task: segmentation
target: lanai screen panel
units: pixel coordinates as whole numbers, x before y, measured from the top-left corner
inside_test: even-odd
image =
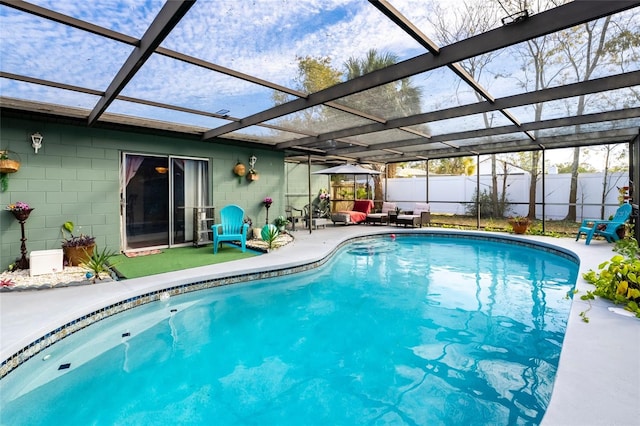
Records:
[[[140,1],[114,0],[98,2],[67,0],[29,0],[30,3],[109,29],[136,38],[141,38],[146,31],[165,3],[165,0],[150,0]]]
[[[295,113],[286,115],[266,122],[268,124],[279,126],[286,127],[294,131],[297,130],[318,134],[372,123],[373,121],[362,117],[333,108],[322,105],[314,106]]]
[[[98,95],[87,94],[65,89],[45,86],[43,85],[19,81],[6,78],[0,78],[0,93],[5,97],[29,101],[62,105],[68,107],[82,108],[87,110],[93,107],[99,99]]]
[[[254,141],[266,142],[271,145],[288,140],[294,139],[301,136],[300,134],[296,133],[273,129],[262,126],[250,126],[240,130],[226,134],[225,137],[230,139]]]
[[[212,126],[225,124],[225,120],[200,114],[174,110],[169,110],[164,108],[116,99],[110,106],[107,112],[127,116],[133,118],[142,118],[150,120],[156,120],[160,122],[171,123],[187,126],[195,126],[204,131]]]
[[[633,86],[624,88],[593,93],[585,95],[582,100],[580,96],[569,97],[545,102],[538,103],[537,106],[540,110],[541,120],[550,120],[575,117],[578,113],[578,107],[582,102],[584,105],[581,115],[593,114],[613,111],[626,110],[630,111],[636,108],[640,108],[640,97],[636,94],[640,93],[640,86]],[[516,107],[511,109],[512,112],[522,118],[524,123],[534,122],[536,121],[536,105],[524,105],[526,106]]]
[[[242,117],[256,113],[270,106],[273,90],[260,85],[249,82],[154,53],[120,94],[146,100],[166,103],[172,105],[199,110],[209,113],[224,111],[223,115]],[[173,112],[168,110],[165,115],[156,117],[158,119],[170,119]]]
[[[364,135],[352,136],[351,138],[357,141],[367,145],[373,147],[378,144],[393,141],[399,141],[418,136],[411,134],[413,133],[406,132],[400,129],[394,129],[385,131],[370,133]]]
[[[0,6],[0,16],[3,26],[3,32],[0,46],[1,68],[2,72],[17,74],[32,78],[104,92],[132,50],[131,46],[58,23],[21,12],[4,6]],[[91,98],[68,90],[63,91],[46,85],[32,84],[27,85],[7,79],[3,79],[2,87],[2,96],[15,97],[54,103],[66,106],[85,106]]]
[[[492,111],[487,113],[488,127],[485,122],[485,118],[483,114],[476,114],[442,120],[434,121],[428,123],[432,136],[437,136],[468,131],[487,129],[487,127],[492,128],[511,125],[514,124],[498,111]]]
[[[278,0],[258,0],[249,2],[242,1],[228,2],[198,1],[190,10],[162,45],[231,69],[295,89],[299,58],[329,58],[332,67],[342,71],[343,65],[350,57],[362,57],[371,49],[382,51],[389,50],[390,43],[396,47],[392,50],[403,59],[423,52],[420,46],[405,33],[387,19],[368,3],[359,0],[342,2],[309,0],[292,1]]]

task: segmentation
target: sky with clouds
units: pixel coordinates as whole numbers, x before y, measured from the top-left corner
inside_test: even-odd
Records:
[[[222,66],[288,87],[293,87],[297,69],[297,58],[306,56],[331,58],[333,66],[341,68],[346,59],[363,57],[369,49],[392,53],[403,60],[425,53],[425,49],[394,25],[374,7],[364,0],[265,0],[224,2],[215,0],[199,0],[161,45],[164,47],[198,57]],[[52,80],[103,91],[131,51],[131,47],[1,6],[0,13],[4,28],[0,50],[3,71]],[[154,54],[122,94],[198,108],[213,112],[222,109],[232,109],[232,114],[240,117],[254,113],[272,103],[270,90]],[[163,5],[163,1],[121,0],[92,1],[60,0],[34,0],[35,4],[137,38],[141,36]],[[74,106],[89,107],[96,101],[94,97],[38,88],[22,83],[18,89],[24,95],[37,99],[43,96],[59,100],[76,97]],[[406,10],[424,10],[414,16],[415,21],[425,20],[428,11],[423,0],[393,1],[395,6]],[[7,81],[2,81],[0,88],[6,93],[12,93]]]
[[[161,46],[287,87],[296,88],[297,58],[306,56],[331,58],[333,66],[340,68],[349,57],[362,58],[369,49],[393,53],[402,61],[426,53],[425,49],[389,21],[379,10],[364,0],[242,0],[233,1],[198,0],[164,41]],[[26,14],[5,6],[0,6],[0,68],[4,71],[104,91],[134,48],[128,45]],[[225,109],[234,117],[248,116],[273,105],[273,90],[158,55],[153,55],[120,94],[128,96],[213,112]],[[91,1],[65,0],[30,0],[35,4],[139,39],[163,6],[163,0],[113,0]],[[471,90],[460,83],[447,68],[412,77],[414,84],[423,88],[423,111],[476,102]],[[70,106],[92,109],[99,99],[95,96],[0,79],[0,92],[4,96],[58,103]],[[438,38],[429,20],[436,9],[454,24],[458,0],[390,0],[391,4],[434,40]],[[501,52],[503,59],[492,64],[479,82],[498,98],[525,91],[513,76],[521,72],[509,52]],[[115,101],[107,111],[212,128],[225,124],[224,120]],[[478,117],[470,117],[456,123],[456,130],[483,127]],[[446,122],[431,124],[436,134],[450,127]],[[530,111],[523,110],[517,112],[522,121],[530,121]],[[566,107],[558,105],[559,114],[566,114]],[[483,1],[488,6],[497,7],[497,2]],[[499,77],[510,72],[511,78]],[[494,125],[507,124],[498,120]]]

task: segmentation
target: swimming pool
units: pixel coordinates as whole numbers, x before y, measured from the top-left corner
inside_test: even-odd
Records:
[[[521,245],[506,245],[485,240],[401,235],[395,240],[386,237],[364,239],[343,247],[329,263],[316,271],[260,282],[199,292],[144,306],[96,324],[47,349],[3,379],[2,421],[8,424],[48,423],[64,418],[64,424],[167,423],[270,424],[436,423],[467,424],[507,423],[538,424],[549,399],[570,303],[566,296],[576,280],[577,264],[571,259]]]

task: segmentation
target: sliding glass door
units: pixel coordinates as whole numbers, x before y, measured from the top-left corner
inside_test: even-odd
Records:
[[[208,162],[203,160],[179,158],[171,158],[172,182],[172,207],[173,211],[172,244],[192,243],[194,238],[194,208],[207,206],[209,204],[208,167]]]
[[[123,154],[122,195],[123,251],[190,244],[193,240],[193,208],[209,204],[208,169],[208,160],[167,156],[155,156],[135,154]]]

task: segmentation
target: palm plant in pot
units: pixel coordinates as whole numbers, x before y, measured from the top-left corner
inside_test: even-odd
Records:
[[[73,234],[74,228],[73,222],[69,221],[63,224],[61,229],[63,234],[62,247],[65,258],[69,266],[77,266],[87,261],[92,257],[95,246],[95,237],[83,234],[75,235]]]
[[[87,278],[90,278],[92,283],[95,283],[97,279],[102,280],[101,274],[103,273],[109,275],[113,272],[113,267],[115,264],[111,262],[111,259],[118,254],[116,252],[103,248],[102,251],[95,250],[89,258],[83,263],[84,267],[88,268],[91,272],[87,274]]]

